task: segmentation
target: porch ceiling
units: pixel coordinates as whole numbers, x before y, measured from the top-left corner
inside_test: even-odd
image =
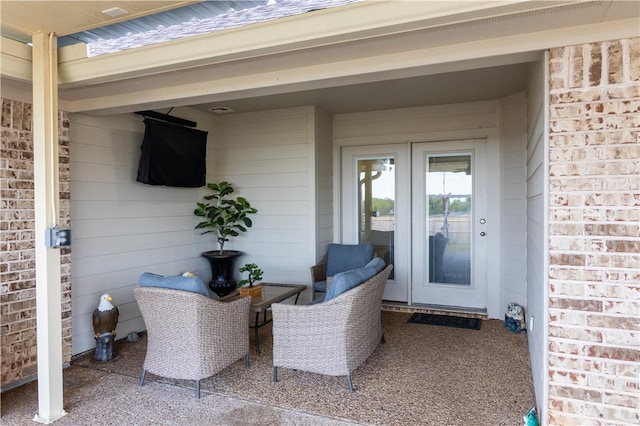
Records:
[[[255,111],[309,105],[313,105],[332,113],[348,113],[469,102],[497,99],[526,90],[527,70],[527,63],[502,65],[407,78],[398,78],[381,81],[324,88],[246,98],[237,98],[214,102],[208,102],[191,105],[195,109],[207,111],[211,108],[225,107],[238,112]]]

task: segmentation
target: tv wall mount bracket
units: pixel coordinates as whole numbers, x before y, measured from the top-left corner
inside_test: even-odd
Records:
[[[187,127],[197,127],[197,122],[192,121],[169,115],[169,113],[160,113],[155,111],[149,110],[142,111],[137,111],[134,113],[142,116],[156,119],[164,121],[169,123],[176,124]]]

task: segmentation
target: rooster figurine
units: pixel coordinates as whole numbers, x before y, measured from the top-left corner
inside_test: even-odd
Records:
[[[94,360],[101,361],[108,361],[112,359],[114,355],[113,346],[119,314],[118,308],[112,304],[112,297],[108,294],[103,294],[100,299],[99,306],[93,311],[93,324],[96,342],[96,349],[94,353]]]

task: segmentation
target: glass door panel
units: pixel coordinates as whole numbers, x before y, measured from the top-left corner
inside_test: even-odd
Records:
[[[394,266],[391,275],[386,284],[383,297],[384,301],[407,302],[409,297],[410,247],[410,202],[409,198],[410,178],[410,153],[408,144],[394,144],[388,145],[342,147],[341,152],[342,161],[341,170],[341,181],[340,242],[347,244],[370,243],[374,245],[375,255]]]
[[[443,283],[470,286],[471,282],[471,236],[473,188],[472,173],[472,157],[470,153],[450,155],[426,155],[425,160],[426,215],[427,227],[428,261],[424,264],[429,267],[428,278],[430,283]]]
[[[395,207],[395,193],[396,181],[394,160],[391,156],[386,158],[358,159],[357,166],[358,174],[357,178],[358,196],[358,243],[373,243],[375,255],[384,260],[386,264],[394,264]],[[390,279],[395,278],[392,270]]]

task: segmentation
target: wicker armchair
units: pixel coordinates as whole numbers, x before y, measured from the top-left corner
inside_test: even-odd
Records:
[[[349,392],[354,392],[350,374],[369,357],[383,339],[381,323],[381,302],[385,285],[393,266],[389,265],[374,277],[354,288],[332,299],[322,303],[309,305],[291,305],[278,303],[272,305],[273,327],[273,380],[277,383],[277,368],[281,367],[334,376],[346,375]]]
[[[143,386],[146,372],[174,379],[196,380],[196,396],[200,398],[200,381],[215,374],[243,357],[248,368],[249,364],[249,318],[250,298],[243,298],[230,302],[220,302],[196,293],[172,289],[148,287],[140,287],[133,290],[147,328],[148,344],[139,384]]]

